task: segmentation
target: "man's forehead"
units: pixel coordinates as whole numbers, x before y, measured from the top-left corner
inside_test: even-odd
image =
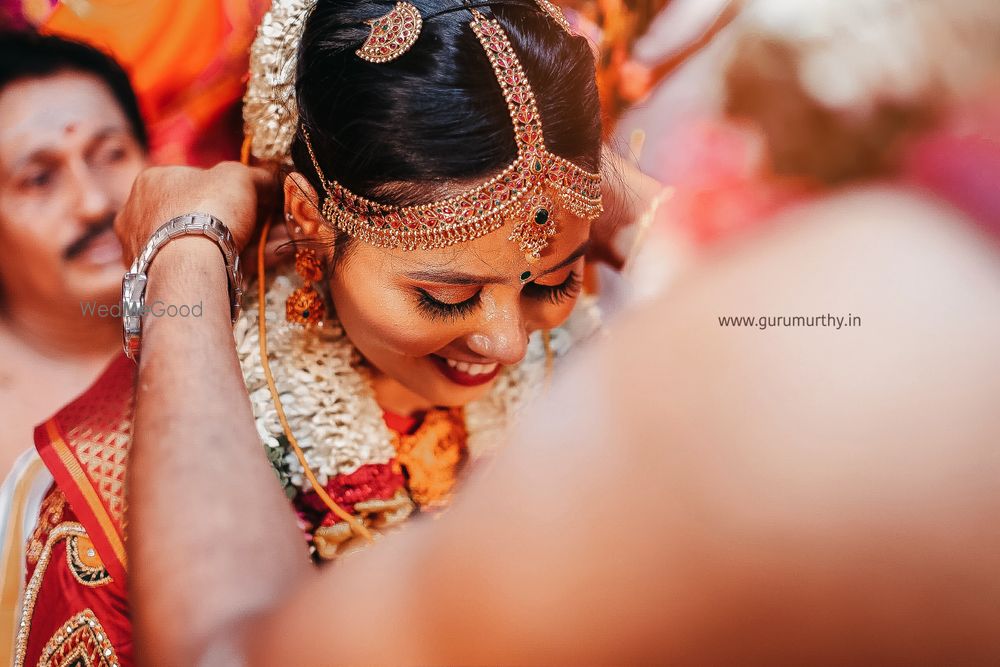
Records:
[[[65,72],[41,78],[25,79],[13,82],[0,91],[0,162],[7,168],[38,150],[56,150],[69,144],[85,141],[90,137],[109,128],[128,129],[128,122],[112,94],[100,80],[90,75],[73,72]]]

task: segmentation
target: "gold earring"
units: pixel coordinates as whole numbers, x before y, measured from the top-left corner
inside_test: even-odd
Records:
[[[286,300],[286,320],[291,323],[306,326],[313,326],[322,322],[325,316],[325,307],[322,297],[313,284],[321,281],[323,276],[323,270],[321,261],[314,250],[307,248],[297,248],[296,253],[295,270],[303,280],[305,284],[292,292]]]

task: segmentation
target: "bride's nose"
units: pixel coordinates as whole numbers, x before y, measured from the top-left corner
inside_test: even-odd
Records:
[[[487,318],[476,333],[470,335],[467,342],[471,351],[486,358],[507,365],[515,364],[521,361],[525,355],[528,341],[528,334],[524,321],[516,311],[512,313],[508,312],[497,313]]]

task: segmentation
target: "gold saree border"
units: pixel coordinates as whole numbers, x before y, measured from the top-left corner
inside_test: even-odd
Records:
[[[38,442],[38,450],[73,508],[85,525],[90,524],[99,527],[100,531],[90,531],[90,537],[98,550],[111,576],[124,581],[127,569],[127,558],[122,534],[101,500],[97,491],[61,432],[55,418],[47,421],[36,430],[36,439],[43,436],[48,443]],[[66,484],[56,470],[63,472],[74,483]],[[109,554],[114,558],[107,558],[102,554]]]
[[[86,536],[87,532],[82,524],[74,522],[64,522],[53,528],[49,534],[33,573],[26,586],[16,640],[13,667],[24,667],[31,625],[38,593],[51,560],[53,549],[58,542],[74,535],[81,535]]]
[[[44,465],[40,458],[34,458],[23,472],[14,491],[9,528],[6,536],[0,536],[2,540],[0,559],[2,566],[2,584],[0,584],[0,628],[4,634],[0,639],[0,663],[5,664],[12,664],[18,628],[17,625],[22,591],[25,551],[24,547],[26,539],[22,532],[25,507],[35,478]]]

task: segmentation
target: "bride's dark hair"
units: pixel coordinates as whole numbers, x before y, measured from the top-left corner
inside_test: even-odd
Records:
[[[437,197],[443,185],[486,179],[507,166],[517,155],[509,112],[488,59],[469,26],[472,14],[457,0],[412,0],[426,19],[417,43],[399,59],[381,65],[364,61],[355,54],[370,32],[364,21],[386,14],[395,6],[395,0],[320,0],[307,22],[299,52],[296,89],[301,123],[308,129],[317,158],[328,179],[337,180],[356,193],[386,203],[400,205],[422,203]],[[508,0],[491,4],[473,3],[483,14],[497,18],[506,31],[535,92],[548,150],[594,172],[599,166],[601,126],[593,53],[584,37],[569,35],[531,0]],[[321,186],[299,131],[291,150],[295,166],[323,197]]]

